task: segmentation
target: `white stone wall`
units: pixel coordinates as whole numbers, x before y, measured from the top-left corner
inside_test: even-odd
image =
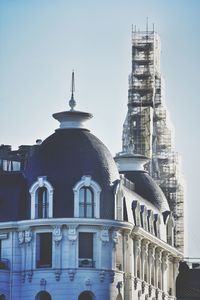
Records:
[[[179,254],[175,249],[163,241],[154,236],[147,231],[128,222],[94,219],[51,219],[24,221],[19,222],[15,224],[7,224],[7,227],[0,227],[0,231],[7,234],[2,241],[2,256],[9,261],[9,266],[10,272],[7,270],[0,270],[0,294],[5,294],[8,300],[30,300],[34,299],[38,292],[45,290],[51,294],[52,299],[63,300],[67,298],[71,300],[77,300],[80,293],[84,291],[91,291],[95,296],[96,300],[100,299],[111,300],[115,299],[132,300],[144,300],[149,299],[153,300],[174,299],[175,293],[175,281],[177,274]],[[52,232],[52,268],[36,268],[36,233]],[[95,263],[95,268],[79,267],[78,258],[78,236],[79,232],[90,232],[94,234],[93,254]]]

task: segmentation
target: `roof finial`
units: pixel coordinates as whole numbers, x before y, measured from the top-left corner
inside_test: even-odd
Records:
[[[69,110],[73,111],[75,106],[76,106],[76,101],[74,99],[75,83],[74,78],[74,69],[72,72],[72,78],[71,93],[71,98],[69,102],[69,105],[71,109]]]

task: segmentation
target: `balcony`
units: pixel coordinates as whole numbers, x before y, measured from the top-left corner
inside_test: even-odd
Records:
[[[89,258],[83,258],[79,259],[79,267],[82,268],[95,268],[95,261],[93,259]]]

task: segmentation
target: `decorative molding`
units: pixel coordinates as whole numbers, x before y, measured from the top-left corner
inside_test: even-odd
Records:
[[[101,241],[103,242],[103,245],[106,245],[109,241],[110,240],[109,235],[109,231],[110,227],[104,226],[106,227],[102,227],[100,234]]]
[[[53,239],[57,246],[59,245],[62,240],[62,230],[61,226],[57,225],[55,226],[53,226]]]
[[[142,294],[144,294],[145,290],[145,282],[143,281],[142,280],[141,287]]]
[[[140,236],[139,238],[138,236],[134,238],[134,242],[135,254],[136,257],[140,256],[141,250],[141,241]]]
[[[136,276],[134,279],[134,289],[137,290],[138,280]]]
[[[27,278],[29,283],[31,283],[32,282],[33,272],[34,271],[31,270],[27,271]]]
[[[103,269],[102,271],[99,272],[99,277],[101,282],[104,282],[105,277],[106,273]]]
[[[73,281],[76,273],[76,271],[72,269],[71,268],[68,272],[69,277],[70,281]]]
[[[90,278],[89,278],[85,280],[85,286],[86,286],[88,290],[90,290],[92,285],[92,282]]]
[[[155,259],[155,245],[151,244],[149,244],[148,250],[148,254],[149,264],[151,265]]]
[[[173,259],[174,271],[174,278],[176,278],[178,276],[179,272],[179,266],[180,258],[175,258]]]
[[[19,245],[22,245],[25,241],[25,232],[24,231],[20,231],[19,233],[18,231],[18,241]]]
[[[148,292],[150,298],[152,295],[152,285],[149,285]]]
[[[157,287],[155,291],[156,300],[158,300],[159,296],[159,291]]]
[[[29,230],[25,230],[24,236],[25,240],[25,243],[31,244],[30,243],[32,240],[32,233],[31,229],[27,229]]]
[[[119,234],[118,230],[114,230],[112,233],[112,241],[113,241],[115,245],[119,243],[119,239],[120,233]]]
[[[40,281],[40,285],[43,290],[45,290],[47,282],[46,279],[42,278]]]
[[[26,272],[24,271],[22,272],[21,273],[21,282],[24,283],[25,283],[26,277]]]
[[[165,300],[166,298],[165,292],[162,292],[162,300]]]
[[[162,262],[162,249],[158,248],[156,248],[155,253],[155,259],[157,264],[160,265]]]
[[[141,247],[141,253],[143,257],[144,260],[147,260],[148,254],[148,246],[149,242],[146,240],[142,240]]]
[[[130,248],[129,247],[129,237],[130,233],[129,232],[125,232],[124,237],[125,237],[125,241],[126,249]]]
[[[164,251],[162,254],[162,266],[164,271],[166,271],[168,267],[168,260],[169,254],[168,253]]]
[[[55,277],[56,281],[60,281],[61,271],[62,270],[58,269],[56,270],[55,271]]]
[[[77,239],[77,232],[76,228],[77,230],[77,225],[69,225],[68,228],[68,238],[70,242],[74,243]]]

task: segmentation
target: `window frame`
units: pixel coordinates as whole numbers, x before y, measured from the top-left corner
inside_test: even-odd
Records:
[[[79,216],[85,218],[94,218],[94,209],[95,205],[94,200],[94,194],[93,190],[89,187],[84,186],[80,188],[79,193]],[[83,192],[83,197],[82,199],[81,192],[82,190]],[[83,215],[82,212],[81,207],[83,207]],[[91,212],[88,211],[89,207],[91,210]],[[90,194],[88,196],[88,190]],[[90,200],[92,201],[89,201]]]
[[[97,183],[93,180],[92,180],[91,176],[87,175],[83,176],[82,176],[81,180],[77,183],[76,184],[73,189],[74,195],[74,217],[80,218],[80,192],[81,188],[85,187],[90,189],[93,193],[94,205],[94,213],[92,218],[100,218],[100,198],[101,188],[98,183]]]
[[[36,232],[36,236],[35,251],[35,265],[36,269],[49,269],[53,267],[53,236],[52,232]],[[50,263],[46,264],[41,264],[42,259],[41,256],[45,256],[44,253],[41,255],[42,252],[48,253],[46,252],[49,252],[45,249],[47,249],[47,243],[44,242],[48,240],[49,238],[49,244],[51,248],[49,249],[50,259]],[[46,244],[45,245],[44,249],[41,248],[41,243],[42,245]],[[41,237],[43,236],[44,238]],[[43,238],[43,242],[42,240]]]
[[[32,185],[29,191],[29,192],[31,196],[31,219],[38,219],[38,190],[43,187],[46,188],[47,192],[47,199],[46,203],[47,209],[47,214],[46,218],[52,218],[53,216],[53,195],[54,189],[50,182],[48,181],[46,176],[41,176],[39,177],[38,177],[36,182]]]

